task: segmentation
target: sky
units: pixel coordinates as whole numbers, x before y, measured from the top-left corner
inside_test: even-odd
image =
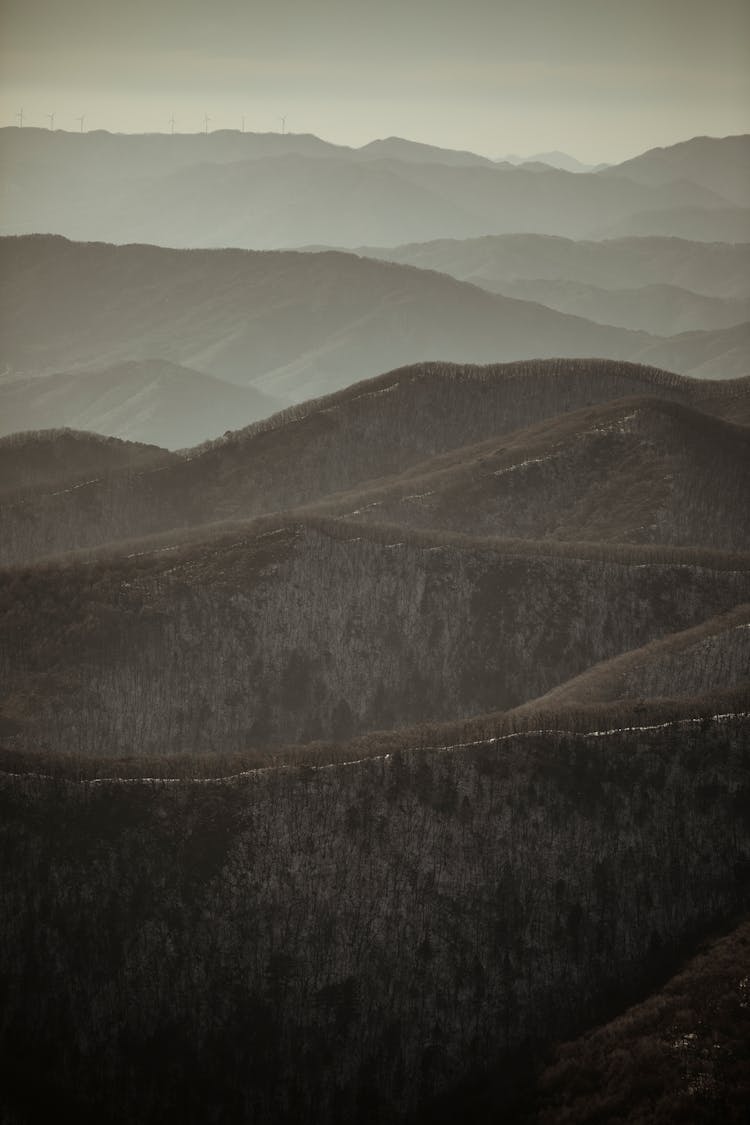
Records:
[[[591,163],[620,161],[648,148],[698,136],[750,132],[750,4],[745,0],[517,0],[128,0],[0,0],[0,125],[27,125],[47,127],[53,112],[55,128],[77,130],[84,114],[84,128],[126,132],[168,132],[173,114],[177,132],[198,132],[208,114],[210,130],[243,127],[256,132],[280,131],[284,115],[288,132],[312,132],[330,141],[357,146],[392,135],[497,157],[513,152],[524,156],[559,148]]]

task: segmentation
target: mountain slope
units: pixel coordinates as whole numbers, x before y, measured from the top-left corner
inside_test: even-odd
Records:
[[[604,178],[624,177],[645,185],[659,186],[689,181],[718,194],[728,201],[742,207],[750,207],[750,135],[737,135],[722,138],[698,137],[663,148],[654,148],[626,161],[608,168],[599,173]]]
[[[677,286],[661,284],[647,285],[634,289],[603,289],[565,280],[537,280],[493,281],[485,279],[471,280],[492,292],[517,299],[533,301],[572,315],[580,316],[596,322],[667,336],[691,330],[716,330],[740,324],[750,319],[750,300],[723,299],[695,293]]]
[[[519,708],[517,714],[543,712],[554,713],[561,709],[596,706],[605,703],[628,701],[631,705],[661,698],[671,699],[697,697],[719,690],[742,689],[750,700],[750,606],[743,605],[684,631],[673,633],[632,652],[626,652],[608,661],[595,665],[579,676]]]
[[[604,289],[634,289],[654,285],[674,285],[701,295],[744,300],[750,298],[750,246],[727,243],[707,243],[675,238],[622,238],[597,242],[526,233],[461,240],[441,239],[427,243],[415,243],[387,248],[361,246],[358,253],[446,273],[479,284],[521,281],[568,281]]]
[[[703,552],[483,540],[336,521],[268,518],[256,524],[157,543],[134,544],[127,558],[101,556],[98,562],[1,572],[3,623],[0,664],[5,690],[3,718],[8,747],[39,746],[53,752],[168,754],[336,739],[411,723],[445,721],[517,706],[605,659],[750,600],[750,556]]]
[[[228,133],[194,137],[130,137],[101,133],[77,135],[33,129],[0,130],[3,203],[2,234],[48,231],[83,240],[144,241],[183,247],[233,245],[256,249],[290,247],[315,243],[355,246],[365,241],[385,245],[411,240],[532,230],[578,237],[625,220],[634,213],[679,207],[717,208],[727,204],[720,194],[689,182],[650,185],[619,176],[514,168],[451,152],[444,153],[393,138],[385,150],[399,155],[372,159],[373,148],[353,152],[309,137],[260,137]]]
[[[380,477],[398,474],[438,454],[491,439],[573,410],[636,394],[678,399],[729,418],[750,413],[750,380],[704,383],[635,365],[580,359],[477,368],[437,364],[400,369],[287,411],[190,452],[165,469],[136,475],[111,473],[81,489],[18,502],[7,496],[1,515],[5,532],[0,542],[3,563],[30,561],[43,555],[152,534],[172,528],[193,527],[214,520],[243,518],[316,503],[335,492],[349,490]]]
[[[17,499],[35,490],[49,491],[90,481],[92,474],[99,476],[119,469],[136,470],[165,465],[169,459],[167,451],[154,446],[124,441],[69,429],[48,429],[43,432],[22,432],[0,439],[0,492]]]
[[[594,227],[588,231],[588,236],[597,239],[617,239],[625,237],[645,237],[662,236],[713,243],[718,242],[744,244],[750,242],[750,208],[675,206],[665,208],[653,208],[635,212],[614,222]]]
[[[218,436],[227,430],[269,415],[284,405],[252,388],[241,387],[165,360],[124,361],[106,369],[62,372],[41,376],[0,376],[0,433],[49,428],[56,425],[72,426],[125,439],[160,443],[170,448],[181,448]]]
[[[513,434],[456,450],[415,466],[399,476],[335,498],[320,510],[364,520],[473,534],[573,540],[654,543],[750,550],[750,522],[747,517],[747,498],[750,493],[750,432],[673,402],[652,398],[626,398],[567,414]]]
[[[220,1089],[223,1119],[266,1125],[352,1121],[389,1125],[400,1119],[426,1122],[508,1120],[507,1100],[481,1119],[466,1096],[481,1075],[503,1076],[513,1092],[522,1060],[554,1039],[570,1038],[641,995],[717,922],[748,905],[747,887],[738,879],[750,857],[742,759],[748,720],[723,720],[648,731],[512,736],[498,745],[487,738],[439,755],[414,747],[393,755],[326,768],[263,770],[219,782],[83,782],[73,760],[64,779],[0,774],[0,834],[5,864],[0,932],[4,953],[5,1101],[16,1120],[106,1120],[114,1125],[160,1120],[205,1125]],[[734,1043],[710,1007],[704,1012],[730,1053]],[[632,1073],[633,1059],[615,1055],[615,1076]],[[674,1007],[680,1029],[691,1035],[692,1015]],[[456,1086],[464,1098],[445,1101]]]
[[[600,355],[616,358],[669,355],[686,373],[695,366],[715,376],[725,360],[730,375],[750,368],[750,347],[741,328],[695,335],[678,341],[599,325],[533,304],[496,296],[438,273],[336,253],[258,253],[247,251],[182,251],[135,245],[78,244],[45,235],[0,241],[1,361],[10,375],[93,370],[159,358],[256,389],[285,401],[299,401],[393,367],[435,356],[460,362],[495,362],[526,357]]]
[[[686,370],[686,364],[690,364],[690,373],[697,378],[704,379],[720,378],[727,379],[736,376],[745,376],[748,372],[750,337],[750,321],[734,326],[709,332],[684,332],[658,341],[642,350],[639,357],[642,362],[677,371]]]
[[[507,301],[439,275],[337,253],[307,254],[235,251],[175,251],[153,247],[71,243],[56,237],[9,238],[1,241],[3,360],[11,370],[31,373],[90,368],[160,356],[208,373],[299,400],[399,364],[437,355],[447,359],[483,361],[543,354],[632,354],[655,342],[649,336],[598,326],[524,303]]]
[[[590,1125],[603,1120],[653,1121],[674,1122],[687,1119],[694,1125],[712,1125],[717,1121],[739,1123],[744,1119],[750,1097],[750,1067],[747,1056],[747,995],[750,972],[750,923],[744,921],[725,937],[708,941],[665,985],[612,1020],[576,1040],[558,1046],[534,1085],[534,1108],[528,1119],[536,1125]]]

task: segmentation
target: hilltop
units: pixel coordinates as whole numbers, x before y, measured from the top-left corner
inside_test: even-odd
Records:
[[[750,557],[708,551],[482,539],[339,520],[268,517],[257,523],[133,544],[126,554],[101,553],[95,560],[0,572],[4,629],[0,642],[6,745],[60,752],[164,754],[343,739],[374,730],[461,718],[517,706],[605,659],[750,600]],[[128,705],[135,691],[139,707]]]
[[[644,397],[619,399],[606,405],[570,412],[534,426],[472,446],[466,446],[417,465],[397,477],[338,497],[324,505],[324,510],[370,521],[402,524],[414,528],[439,528],[468,534],[698,546],[750,550],[750,530],[746,521],[747,497],[750,492],[750,432],[674,402]]]
[[[632,706],[656,699],[689,699],[726,689],[739,689],[750,699],[750,606],[743,605],[684,631],[673,633],[636,650],[625,652],[610,660],[591,667],[587,671],[518,709],[518,714],[557,711],[626,701]]]
[[[134,470],[165,465],[169,456],[166,451],[156,446],[124,441],[95,434],[63,428],[56,430],[16,433],[0,439],[0,497],[4,494],[15,499],[34,491],[52,492],[90,481],[92,472],[98,477],[108,472],[125,469]]]
[[[6,430],[67,424],[79,429],[100,426],[108,433],[180,447],[190,445],[201,425],[210,437],[232,416],[235,427],[272,412],[281,403],[300,402],[386,370],[433,357],[463,363],[495,363],[527,358],[609,356],[716,378],[746,374],[750,366],[750,345],[746,325],[662,338],[569,316],[537,304],[499,296],[437,272],[334,252],[307,253],[228,250],[170,250],[152,246],[72,243],[49,235],[0,240],[1,360],[0,400],[6,406]]]
[[[567,412],[625,397],[646,395],[679,400],[698,409],[742,420],[750,408],[749,380],[705,383],[634,365],[580,360],[473,367],[429,363],[397,370],[279,414],[188,452],[157,470],[135,474],[110,472],[74,491],[57,489],[20,502],[7,495],[3,509],[2,560],[6,563],[29,561],[42,556],[224,519],[238,519],[315,504],[340,491],[349,492],[369,481],[401,474],[431,457],[489,440]],[[651,485],[651,495],[662,495],[659,486]]]

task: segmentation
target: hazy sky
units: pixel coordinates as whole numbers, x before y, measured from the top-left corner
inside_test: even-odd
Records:
[[[468,148],[493,156],[561,148],[587,161],[614,161],[659,144],[668,144],[699,134],[722,135],[750,131],[750,3],[746,0],[527,0],[125,0],[0,0],[0,123],[13,125],[22,107],[26,125],[48,125],[46,114],[54,112],[56,128],[76,129],[75,117],[86,114],[85,127],[122,131],[166,131],[173,112],[177,131],[196,132],[207,112],[211,128],[239,128],[244,114],[248,131],[279,130],[279,115],[286,114],[289,132],[312,132],[329,140],[354,145],[394,134],[445,146]]]

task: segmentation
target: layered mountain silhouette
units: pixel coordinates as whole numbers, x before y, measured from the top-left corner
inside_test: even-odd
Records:
[[[750,303],[750,248],[743,244],[698,242],[671,238],[626,238],[592,242],[529,234],[462,240],[445,240],[387,248],[361,247],[360,254],[439,271],[506,296],[538,302],[565,312],[600,322],[666,335],[697,329],[718,329],[747,322]]]
[[[472,154],[456,153],[393,138],[352,151],[313,138],[220,132],[203,136],[131,136],[104,133],[72,134],[34,129],[7,129],[0,131],[0,158],[7,171],[3,185],[3,233],[52,232],[83,240],[152,242],[172,246],[238,246],[261,249],[320,243],[349,246],[528,231],[582,237],[626,223],[662,222],[662,230],[637,229],[633,233],[673,233],[675,208],[700,208],[705,216],[699,237],[723,238],[709,231],[712,212],[738,206],[738,148],[747,147],[746,137],[713,141],[711,186],[685,178],[682,158],[674,158],[675,174],[648,172],[639,164],[632,179],[624,165],[596,173],[577,174],[547,167],[543,176],[536,169],[494,164]]]
[[[247,422],[267,416],[280,408],[283,403],[251,387],[243,387],[164,359],[127,360],[108,367],[39,375],[0,376],[0,415],[5,433],[43,429],[51,424],[77,426],[124,439],[160,443],[172,449],[191,445],[219,435],[236,426],[238,421]]]
[[[685,181],[696,184],[716,193],[734,205],[747,208],[750,204],[750,136],[741,135],[722,138],[698,137],[667,147],[651,149],[629,160],[603,170],[601,175],[606,178],[624,177],[639,183],[652,186],[670,184]]]
[[[750,521],[750,386],[748,245],[698,241],[746,221],[747,138],[699,139],[597,172],[497,165],[480,156],[389,137],[356,150],[294,135],[115,136],[3,129],[5,238],[0,241],[0,821],[3,860],[0,979],[7,1119],[289,1125],[591,1122],[605,1119],[734,1120],[749,1082],[742,1042],[750,897]],[[591,241],[592,232],[653,224],[657,237]],[[690,240],[661,237],[693,217]]]
[[[2,334],[0,392],[5,404],[6,430],[67,424],[76,428],[96,427],[118,436],[173,446],[189,445],[202,424],[204,437],[270,413],[279,402],[298,402],[391,367],[432,357],[481,363],[546,356],[607,355],[717,378],[745,374],[750,366],[750,347],[744,326],[661,338],[572,317],[539,305],[498,296],[438,273],[336,253],[260,253],[244,251],[181,251],[136,245],[80,244],[45,235],[2,240],[1,255]]]
[[[709,244],[674,238],[629,238],[601,241],[581,241],[536,234],[520,234],[461,240],[443,239],[424,244],[412,244],[389,248],[359,247],[361,254],[448,273],[458,279],[477,283],[527,281],[569,281],[606,290],[621,289],[638,289],[645,286],[671,284],[701,295],[733,299],[747,299],[750,294],[750,250],[748,246],[723,243]]]
[[[696,627],[668,635],[641,648],[627,652],[593,667],[538,699],[529,702],[519,709],[519,714],[624,701],[642,705],[645,700],[659,699],[698,698],[704,695],[725,690],[750,694],[750,606],[742,605],[729,612],[707,620]]]
[[[459,483],[456,530],[539,537],[554,530],[555,504],[561,502],[578,529],[567,537],[616,539],[635,542],[708,543],[713,532],[728,546],[742,546],[747,525],[742,516],[746,442],[744,431],[660,401],[670,399],[740,421],[746,417],[750,395],[748,380],[707,383],[633,365],[599,361],[552,361],[483,368],[425,364],[398,370],[280,414],[143,471],[104,472],[81,488],[44,490],[18,501],[7,495],[3,509],[3,560],[21,562],[49,554],[228,519],[246,518],[314,504],[379,478],[441,474],[441,464],[424,466],[425,460],[458,449],[451,471],[441,477],[449,491],[453,467]],[[526,428],[544,417],[551,421],[537,432],[516,434],[506,456],[497,446],[490,451],[503,469],[525,461],[547,464],[491,478],[489,489],[462,515],[461,481],[471,478],[486,453],[473,447]],[[660,402],[612,406],[611,412],[590,407],[635,395],[652,395]],[[526,503],[538,498],[528,517],[520,511],[507,515],[515,488],[521,488]],[[681,498],[695,480],[697,513],[680,512]],[[711,467],[701,482],[699,465],[710,466],[712,457],[727,470],[719,481]],[[410,502],[401,511],[423,528],[419,503]],[[336,511],[360,509],[365,502],[348,495]],[[549,501],[543,496],[559,467],[563,477]],[[556,416],[586,407],[589,413],[555,422]],[[732,526],[721,527],[722,514],[739,516]],[[605,479],[612,470],[625,498]],[[438,526],[451,527],[450,503]],[[570,494],[559,501],[566,478]],[[413,487],[409,479],[407,493],[432,490]],[[566,536],[563,519],[557,535]],[[396,479],[394,497],[402,495]]]

